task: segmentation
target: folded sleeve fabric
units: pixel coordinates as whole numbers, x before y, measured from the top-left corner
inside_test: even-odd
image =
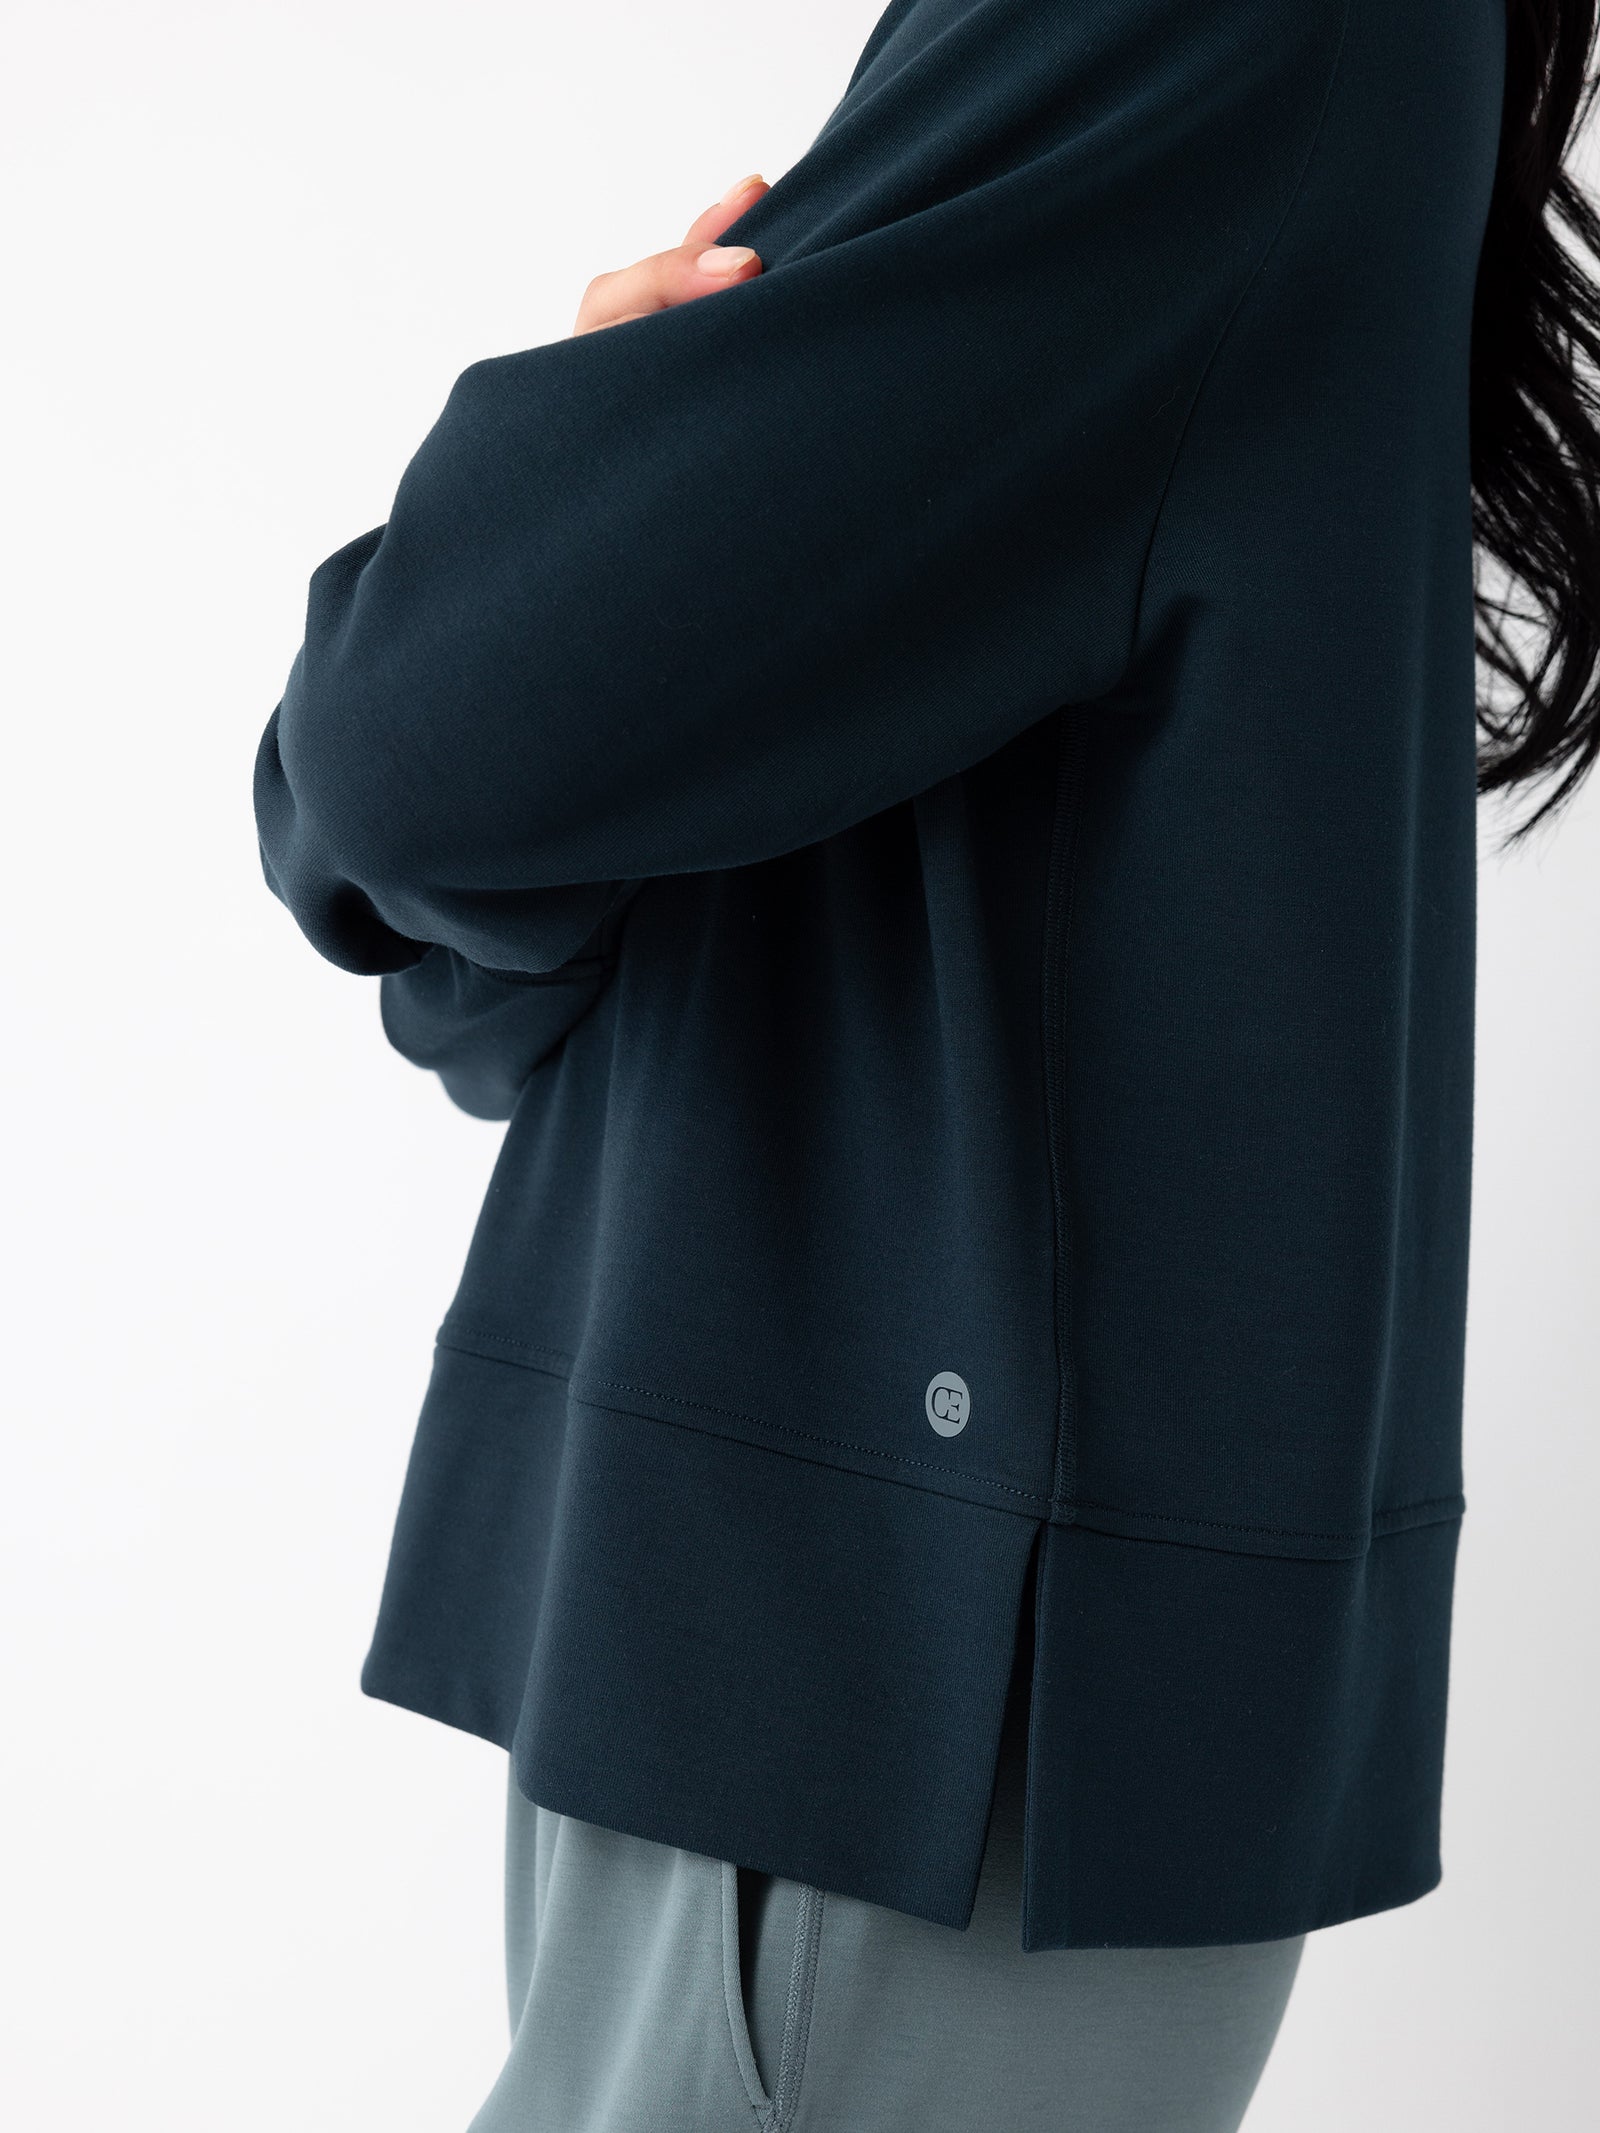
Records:
[[[471,1116],[495,1122],[509,1119],[527,1079],[556,1049],[605,988],[615,966],[623,918],[640,882],[622,884],[593,932],[565,962],[548,972],[532,973],[485,968],[443,945],[430,946],[418,961],[380,976],[381,1023],[391,1046],[414,1065],[435,1072],[451,1101]]]
[[[631,881],[741,866],[827,838],[981,760],[1057,707],[1110,689],[1134,645],[1142,569],[1189,408],[1229,317],[1291,197],[1339,27],[1333,0],[1087,0],[919,0],[886,10],[835,110],[807,151],[724,236],[761,253],[756,279],[624,324],[473,363],[401,477],[388,521],[331,555],[311,578],[304,641],[257,751],[255,800],[266,879],[320,953],[353,972],[408,973],[435,949],[424,986],[457,985],[473,970],[540,976],[582,957]],[[400,985],[385,989],[392,1034],[411,1042],[411,1005]]]

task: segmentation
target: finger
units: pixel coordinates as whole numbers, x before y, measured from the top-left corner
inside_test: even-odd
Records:
[[[685,246],[706,246],[720,238],[726,229],[771,189],[760,173],[754,173],[730,186],[717,202],[702,212],[690,226],[683,241]]]
[[[587,325],[581,324],[574,328],[575,333],[599,330],[605,327],[623,323],[629,320],[648,316],[653,314],[643,311],[627,311],[613,317],[600,318]]]
[[[622,269],[596,275],[585,292],[573,331],[577,334],[707,294],[760,271],[760,260],[751,248],[719,246],[715,241],[771,188],[758,172],[736,182],[692,223],[683,244]]]
[[[602,323],[619,321],[622,315],[661,309],[706,295],[760,272],[760,259],[752,248],[694,245],[690,244],[650,256],[630,266],[596,276],[585,291],[574,332],[586,331]]]

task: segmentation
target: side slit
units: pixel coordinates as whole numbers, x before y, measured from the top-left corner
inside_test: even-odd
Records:
[[[1049,1526],[1042,1524],[1036,1533],[1024,1582],[1023,1597],[1019,1613],[1015,1658],[1003,1728],[1012,1727],[1023,1772],[1023,1862],[1021,1913],[1018,1926],[1021,1943],[1025,1949],[1030,1941],[1030,1909],[1036,1841],[1035,1764],[1033,1752],[1035,1733],[1034,1715],[1039,1703],[1037,1623]]]

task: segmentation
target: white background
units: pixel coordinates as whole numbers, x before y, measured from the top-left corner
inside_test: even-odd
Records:
[[[588,277],[671,243],[731,179],[793,162],[839,97],[876,3],[415,0],[6,0],[0,95],[4,412],[6,1070],[5,1431],[1,1440],[0,2115],[21,2130],[463,2133],[506,2049],[500,1937],[501,1752],[361,1696],[357,1685],[433,1331],[452,1290],[500,1130],[468,1119],[382,1042],[374,981],[321,963],[262,884],[249,799],[251,757],[298,642],[309,569],[386,514],[396,477],[468,361],[566,334]],[[1314,1936],[1249,2133],[1591,2127],[1597,1985],[1595,1420],[1600,1412],[1599,791],[1514,862],[1484,856],[1467,1489],[1456,1629],[1442,1889],[1416,1906]]]

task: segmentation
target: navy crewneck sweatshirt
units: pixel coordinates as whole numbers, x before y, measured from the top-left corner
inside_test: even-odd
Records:
[[[551,1808],[961,1926],[971,1912],[1012,1659],[1030,1669],[1025,1947],[1275,1938],[1412,1899],[1437,1881],[1470,1202],[1476,801],[1468,357],[1477,260],[1498,143],[1503,0],[893,0],[808,151],[725,234],[763,257],[755,280],[639,320],[473,363],[401,477],[390,515],[312,575],[304,642],[259,747],[254,796],[267,881],[323,956],[378,983],[388,1039],[506,1137],[426,1383],[363,1687],[508,1748],[523,1792]]]

